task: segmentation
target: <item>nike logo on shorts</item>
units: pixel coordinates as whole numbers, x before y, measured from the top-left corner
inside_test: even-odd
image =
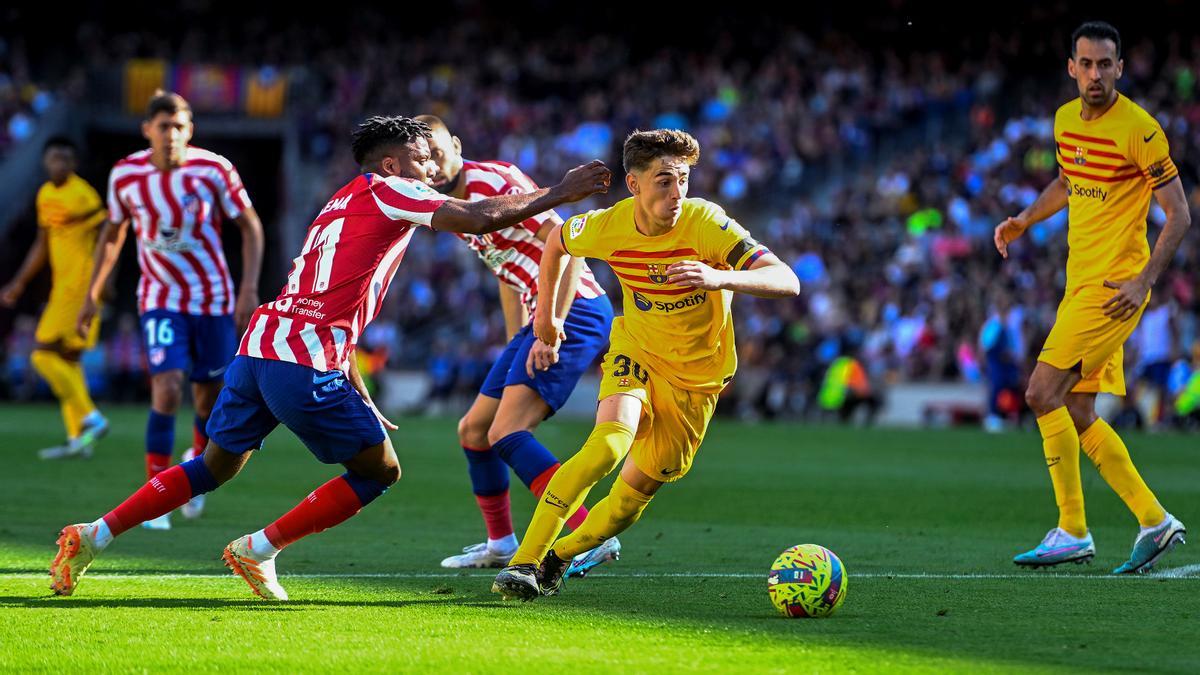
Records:
[[[343,374],[339,371],[329,372],[331,373],[319,374],[313,375],[313,383],[317,385],[324,384],[343,376]]]

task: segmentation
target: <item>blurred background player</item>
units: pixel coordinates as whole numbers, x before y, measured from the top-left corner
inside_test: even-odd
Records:
[[[565,257],[593,257],[607,261],[620,279],[624,296],[624,316],[615,320],[603,369],[595,427],[583,447],[554,474],[510,565],[497,576],[492,589],[507,598],[530,600],[540,594],[557,594],[571,558],[604,542],[633,525],[661,486],[686,476],[715,410],[718,394],[732,379],[737,363],[730,305],[734,292],[781,298],[799,294],[799,282],[793,270],[762,246],[718,205],[700,198],[687,199],[690,171],[700,158],[699,142],[685,132],[664,129],[631,133],[622,150],[627,186],[633,195],[608,208],[575,216],[551,233],[540,269],[539,286],[543,292],[533,323],[539,340],[533,349],[534,365],[540,370],[549,367],[562,341],[563,324],[554,310]],[[582,503],[593,486],[625,460],[608,496],[598,502],[575,532],[555,542],[567,516]]]
[[[294,508],[266,528],[234,540],[225,549],[224,560],[261,598],[284,601],[289,597],[276,578],[274,560],[279,551],[300,538],[346,521],[400,479],[400,466],[383,425],[397,429],[378,412],[358,372],[354,351],[362,331],[378,316],[388,288],[417,227],[481,234],[512,225],[556,206],[607,190],[612,175],[599,161],[571,170],[556,187],[472,202],[445,197],[427,186],[437,169],[430,160],[427,125],[404,117],[371,117],[354,133],[353,150],[363,173],[335,193],[315,219],[278,298],[257,308],[229,371],[210,423],[212,436],[204,455],[165,470],[100,520],[64,527],[51,571],[53,591],[69,596],[95,556],[116,536],[138,523],[158,517],[233,478],[271,431],[281,422],[296,434],[322,463],[345,465],[347,472],[316,489]]]
[[[582,375],[603,351],[614,315],[609,299],[581,258],[573,258],[566,264],[556,303],[556,317],[565,323],[566,337],[558,353],[558,360],[548,370],[535,372],[530,366],[531,348],[536,339],[528,320],[537,303],[537,274],[547,235],[563,221],[552,209],[500,231],[482,235],[457,234],[496,276],[509,343],[490,370],[477,397],[458,425],[459,442],[466,455],[472,487],[487,527],[487,541],[464,548],[461,554],[445,558],[440,565],[447,568],[504,567],[517,549],[510,509],[508,467],[539,498],[559,465],[554,455],[532,435],[537,426],[563,406]],[[516,166],[501,161],[472,161],[463,159],[461,142],[437,116],[423,115],[415,118],[431,126],[430,153],[438,169],[433,182],[435,189],[454,198],[475,201],[495,195],[529,193],[539,187]],[[582,571],[618,556],[621,544],[614,537],[597,550],[581,557],[575,571]],[[572,530],[584,521],[588,511],[582,504],[566,521]]]
[[[195,410],[193,444],[184,457],[184,462],[207,445],[206,424],[222,384],[225,371],[237,348],[238,330],[244,328],[259,299],[257,289],[263,251],[263,228],[235,167],[223,156],[189,145],[194,130],[191,107],[180,95],[158,91],[151,100],[141,129],[151,148],[131,154],[115,164],[110,175],[108,197],[109,224],[101,231],[95,267],[79,321],[80,328],[92,324],[100,291],[116,263],[131,221],[136,235],[141,278],[138,288],[139,312],[151,377],[151,406],[145,434],[146,472],[148,479],[169,467],[175,443],[175,417],[182,399],[185,367],[191,382]],[[233,219],[242,234],[242,276],[236,303],[231,275],[222,249],[221,218]],[[169,517],[165,515],[144,525],[149,529],[170,529]],[[184,509],[184,516],[197,517],[204,506],[201,498]]]
[[[76,319],[84,302],[93,265],[92,259],[99,227],[105,218],[103,203],[92,186],[76,174],[78,148],[69,138],[53,137],[44,144],[43,164],[49,179],[38,191],[36,199],[38,234],[16,276],[0,290],[0,303],[7,307],[14,307],[30,282],[48,261],[52,277],[50,297],[38,323],[31,360],[34,367],[45,380],[60,403],[67,440],[65,444],[41,450],[38,455],[44,459],[91,454],[95,441],[108,431],[108,422],[98,411],[90,396],[80,360],[82,352],[95,346],[100,322],[93,317],[76,332]]]
[[[1117,29],[1103,22],[1088,22],[1073,32],[1067,71],[1077,84],[1080,97],[1061,106],[1055,115],[1054,134],[1058,149],[1059,175],[1026,210],[995,227],[996,249],[1006,258],[1009,244],[1033,225],[1067,207],[1069,218],[1066,292],[1029,382],[1025,398],[1036,416],[1059,510],[1059,522],[1037,547],[1013,558],[1017,565],[1039,567],[1092,559],[1096,549],[1086,523],[1079,465],[1080,445],[1137,519],[1141,528],[1129,559],[1112,573],[1145,572],[1185,536],[1184,524],[1164,510],[1137,471],[1121,438],[1095,411],[1098,391],[1124,396],[1123,347],[1147,306],[1150,290],[1171,261],[1190,223],[1187,201],[1162,128],[1154,118],[1114,88],[1122,73],[1121,42]],[[1152,255],[1147,242],[1147,215],[1152,194],[1167,216]]]

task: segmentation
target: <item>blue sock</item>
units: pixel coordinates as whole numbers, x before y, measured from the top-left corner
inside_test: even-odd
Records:
[[[180,464],[188,478],[193,497],[213,491],[218,487],[218,483],[201,456]]]
[[[481,451],[463,447],[468,463],[468,469],[474,494],[481,496],[491,496],[500,495],[506,492],[509,486],[509,469],[494,447]]]
[[[169,459],[172,454],[175,440],[175,416],[161,414],[151,408],[147,422],[145,438],[145,449],[148,454],[165,455],[169,464]]]
[[[514,471],[523,483],[532,490],[534,481],[547,470],[559,463],[552,453],[535,438],[531,432],[523,430],[509,434],[493,445],[493,449]]]
[[[388,490],[388,486],[374,480],[357,475],[348,471],[341,476],[350,486],[359,498],[362,505],[364,507]]]

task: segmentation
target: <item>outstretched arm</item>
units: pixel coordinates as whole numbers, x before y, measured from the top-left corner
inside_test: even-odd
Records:
[[[607,192],[611,181],[611,173],[599,159],[578,167],[567,172],[562,182],[550,188],[543,188],[532,192],[502,195],[473,202],[454,199],[447,200],[434,212],[430,224],[432,228],[436,230],[474,234],[483,234],[499,230],[561,205],[581,200],[593,194]]]

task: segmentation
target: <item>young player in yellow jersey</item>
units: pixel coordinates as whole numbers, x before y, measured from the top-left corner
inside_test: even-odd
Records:
[[[608,262],[620,280],[624,297],[624,316],[613,321],[609,350],[604,359],[596,425],[580,451],[562,466],[549,483],[516,554],[495,581],[492,589],[507,598],[530,600],[540,594],[557,594],[571,559],[631,527],[662,485],[682,478],[690,469],[714,410],[718,394],[734,375],[736,359],[730,304],[734,291],[765,297],[789,297],[799,294],[799,281],[788,265],[771,253],[717,205],[699,198],[687,198],[689,172],[699,159],[699,144],[682,131],[658,130],[632,133],[625,142],[623,154],[627,188],[634,195],[609,208],[575,216],[551,232],[539,268],[540,301],[535,311],[534,329],[540,341],[532,350],[534,369],[543,371],[557,360],[556,350],[565,335],[554,308],[562,266],[569,256],[597,258]],[[556,542],[566,517],[580,505],[594,485],[625,460],[608,496],[599,501],[576,531]]]
[[[57,136],[46,141],[42,161],[50,179],[37,192],[36,207],[39,228],[37,237],[15,277],[0,290],[0,304],[10,307],[15,305],[28,284],[48,261],[52,272],[52,286],[49,300],[36,329],[35,346],[31,358],[34,367],[47,382],[60,402],[67,436],[66,444],[42,450],[39,454],[44,459],[90,454],[95,441],[107,431],[108,423],[92,403],[80,362],[81,352],[95,345],[99,321],[93,321],[86,337],[80,337],[76,330],[76,317],[83,303],[92,269],[92,257],[99,227],[105,218],[103,205],[97,192],[75,173],[77,151],[73,141]]]
[[[1118,573],[1146,572],[1185,536],[1184,524],[1165,511],[1138,473],[1122,440],[1094,410],[1097,392],[1125,395],[1122,346],[1137,325],[1153,285],[1170,263],[1191,221],[1185,195],[1162,128],[1153,117],[1114,89],[1123,69],[1118,31],[1107,23],[1085,23],[1073,33],[1068,72],[1077,81],[1080,97],[1062,106],[1056,113],[1054,132],[1061,175],[1026,210],[996,227],[994,244],[1004,258],[1009,244],[1034,224],[1067,207],[1069,251],[1065,294],[1028,385],[1026,400],[1036,414],[1059,511],[1058,523],[1037,547],[1013,558],[1019,566],[1039,567],[1090,560],[1096,551],[1086,523],[1079,465],[1080,446],[1139,521],[1141,527],[1129,560],[1112,571]],[[1168,217],[1151,255],[1147,241],[1146,220],[1152,194]]]

